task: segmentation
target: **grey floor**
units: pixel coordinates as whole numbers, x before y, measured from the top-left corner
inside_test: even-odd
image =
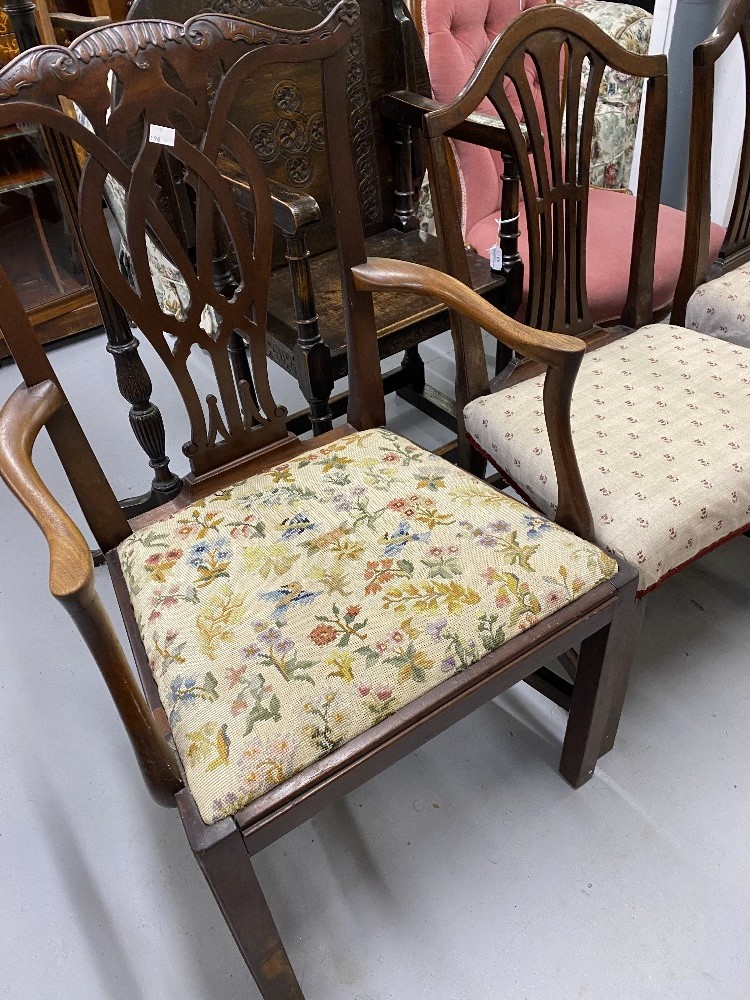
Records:
[[[750,805],[748,713],[750,709],[748,539],[740,538],[696,564],[652,595],[617,744],[585,788],[574,793],[556,773],[564,715],[524,685],[515,688],[259,855],[257,868],[308,1000],[578,1000],[709,1000],[746,1000],[750,995]],[[259,997],[190,855],[177,815],[150,803],[105,689],[68,620],[46,591],[46,547],[31,521],[0,486],[0,735],[3,769],[0,787],[0,996],[5,1000],[229,1000]],[[120,496],[142,490],[145,464],[131,440],[102,341],[94,338],[54,350],[52,358]],[[402,403],[391,405],[391,427],[434,447],[443,437]],[[434,381],[449,378],[448,346],[439,339],[425,348]],[[53,484],[63,476],[45,440],[38,448],[39,466]],[[292,408],[300,403],[296,386],[276,369],[275,390]],[[19,380],[13,367],[0,368],[0,400]],[[155,395],[168,416],[177,404],[160,382]],[[179,455],[180,433],[169,441],[171,455]],[[104,573],[98,579],[113,606]]]

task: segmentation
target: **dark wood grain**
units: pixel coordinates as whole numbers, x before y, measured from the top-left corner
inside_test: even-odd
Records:
[[[276,69],[261,70],[251,86],[241,87],[230,113],[232,122],[260,151],[268,178],[315,200],[319,221],[314,225],[301,223],[294,232],[288,218],[274,242],[274,269],[270,290],[267,326],[269,357],[297,378],[310,410],[309,424],[316,434],[330,429],[333,413],[330,402],[334,382],[348,371],[332,198],[323,149],[315,139],[314,125],[320,118],[322,96],[312,67],[286,64],[280,78]],[[430,91],[426,65],[416,30],[402,0],[368,0],[362,6],[362,28],[357,30],[348,49],[344,106],[349,114],[359,201],[367,255],[394,257],[439,266],[440,257],[435,237],[421,238],[418,233],[417,201],[424,170],[422,145],[408,121],[392,122],[383,102],[385,94],[407,87],[428,99]],[[446,329],[449,319],[442,309],[427,309],[415,297],[383,294],[375,305],[379,358],[384,359],[412,349]],[[332,0],[309,0],[272,5],[254,0],[176,0],[170,6],[170,15],[184,17],[207,11],[241,13],[283,28],[310,27],[333,6]],[[472,286],[500,308],[506,307],[506,274],[492,276],[484,259],[469,251]],[[160,0],[134,0],[130,18],[161,16],[164,12]],[[279,125],[288,120],[300,131],[292,159],[279,141]],[[408,380],[410,399],[422,407],[425,393]],[[298,169],[293,178],[288,172],[293,163]],[[302,430],[305,421],[298,419],[295,425]],[[400,389],[398,378],[388,381]]]
[[[586,336],[593,328],[586,287],[586,241],[589,187],[589,168],[595,108],[604,68],[648,79],[648,90],[645,108],[644,157],[649,169],[641,171],[625,322],[634,327],[650,319],[666,93],[666,59],[662,56],[640,56],[623,49],[588,19],[574,11],[554,5],[534,8],[512,22],[488,49],[468,83],[454,101],[425,115],[423,125],[438,160],[445,159],[440,149],[446,138],[456,138],[482,100],[488,98],[498,112],[519,170],[529,244],[527,322],[535,328]],[[432,197],[447,204],[453,197],[446,167],[436,164]],[[583,96],[581,125],[578,120],[582,67],[590,70]],[[456,273],[457,242],[446,244],[451,273]],[[529,59],[537,69],[539,92],[533,91],[528,76]],[[510,93],[519,100],[523,127],[510,103]],[[450,213],[444,222],[450,229],[456,224],[449,207],[436,214]]]

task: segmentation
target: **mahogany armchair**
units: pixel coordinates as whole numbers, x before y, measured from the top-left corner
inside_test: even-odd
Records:
[[[745,80],[737,82],[750,108],[750,1],[732,0],[712,35],[695,48],[693,55],[693,82],[686,242],[681,271],[673,308],[673,319],[689,328],[746,347],[750,346],[750,117],[746,111],[742,138],[740,164],[726,236],[718,249],[710,239],[711,219],[712,138],[714,122],[714,83],[716,63],[735,40],[741,39]]]
[[[446,162],[445,137],[487,95],[496,107],[519,156],[527,143],[507,95],[511,89],[520,96],[535,165],[520,163],[530,234],[531,279],[527,313],[531,326],[557,329],[588,339],[590,349],[584,357],[571,401],[572,437],[593,516],[586,537],[639,570],[638,613],[642,615],[646,593],[709,550],[750,528],[750,466],[743,458],[744,430],[750,420],[750,352],[673,325],[647,324],[653,312],[654,221],[661,181],[666,103],[666,57],[638,57],[623,50],[591,22],[569,10],[554,7],[523,14],[497,39],[461,96],[450,105],[425,116],[437,196],[439,228],[451,266],[459,268],[459,225]],[[586,281],[587,222],[591,198],[588,168],[596,88],[606,64],[647,77],[643,159],[640,175],[626,315],[634,333],[623,328],[604,337],[593,328]],[[516,381],[495,379],[493,393],[471,400],[463,414],[470,443],[540,512],[554,517],[560,470],[551,456],[549,430],[542,417],[549,404],[543,382],[527,365]],[[575,96],[582,65],[589,65],[589,87],[579,127],[575,104],[569,103],[564,142],[554,143],[547,137],[561,134],[561,98],[556,75],[563,49],[567,54],[568,93]],[[526,78],[525,61],[530,57],[540,69],[543,99],[536,103]],[[541,103],[549,122],[546,144],[536,111]]]
[[[426,55],[434,97],[443,104],[460,102],[469,83],[486,63],[487,47],[514,23],[513,18],[534,16],[534,25],[553,15],[555,5],[538,0],[524,0],[520,8],[516,0],[489,0],[468,4],[453,0],[426,0],[421,6]],[[630,272],[630,249],[639,224],[636,200],[623,191],[592,187],[588,203],[585,271],[589,308],[594,322],[607,325],[619,322],[627,308]],[[485,255],[496,240],[502,193],[502,166],[496,151],[475,144],[455,143],[461,192],[462,231],[467,242]],[[653,211],[657,234],[655,264],[652,277],[654,318],[668,313],[678,280],[685,233],[685,214],[658,202]],[[532,324],[551,329],[544,320],[525,310],[540,268],[555,269],[559,264],[534,258],[533,238],[528,237],[534,219],[524,218],[525,211],[534,214],[534,207],[523,204],[527,192],[522,192],[521,219],[517,250],[524,265],[524,298],[517,316],[525,315]],[[568,95],[570,112],[599,97],[601,80],[589,87],[583,73],[583,92],[574,92],[571,77],[565,79],[564,56],[559,67],[547,67],[547,72],[555,72]],[[615,72],[608,66],[603,71],[620,79],[620,72],[632,77],[632,90],[649,63],[637,60],[634,52],[619,61],[633,68]],[[721,227],[711,225],[707,235],[715,255],[725,235]],[[528,83],[538,102],[541,98],[538,70],[527,65]],[[549,126],[540,105],[535,115],[545,138]],[[475,107],[489,114],[495,113],[491,102],[484,97]],[[510,106],[516,114],[523,114],[516,93],[510,93]],[[591,124],[591,139],[597,143],[599,106]],[[568,116],[560,114],[553,127],[561,129]],[[581,84],[582,74],[576,70],[576,86]],[[591,155],[587,139],[587,153],[591,170]]]
[[[0,72],[0,128],[16,121],[40,122],[71,137],[86,153],[79,194],[82,239],[91,264],[152,345],[179,389],[189,421],[188,474],[179,497],[128,522],[5,275],[0,272],[0,323],[24,380],[0,412],[0,474],[42,529],[50,546],[50,591],[68,610],[111,691],[153,798],[179,810],[191,847],[264,999],[303,998],[252,866],[252,854],[478,706],[578,642],[581,650],[560,771],[575,787],[586,781],[617,727],[620,689],[627,669],[634,574],[572,532],[586,533],[591,522],[564,415],[584,346],[577,338],[529,331],[502,315],[456,280],[415,264],[366,258],[345,102],[347,51],[358,25],[359,8],[347,0],[315,28],[293,33],[232,17],[203,15],[186,22],[132,21],[87,32],[68,49],[47,46],[25,53]],[[307,443],[292,435],[268,385],[264,322],[272,261],[272,205],[262,163],[228,115],[243,82],[279,63],[318,68],[328,165],[337,171],[331,194],[340,258],[350,377],[348,423]],[[546,401],[561,490],[556,524],[386,429],[372,297],[374,287],[431,294],[452,310],[463,310],[507,343],[549,367]],[[87,543],[33,469],[32,446],[43,427],[51,437],[91,531],[105,552],[142,685],[141,691],[98,597]],[[197,255],[191,261],[159,204],[154,179],[160,166],[180,173],[193,195]],[[183,320],[161,310],[155,294],[145,242],[147,232],[183,276],[192,296]],[[120,272],[101,200],[107,174],[123,185],[133,273],[130,281]],[[470,334],[455,345],[460,362],[456,390],[461,404],[487,387],[480,336]],[[213,263],[219,214],[233,244],[239,273],[233,292],[216,283]],[[188,357],[197,348],[207,353],[216,379],[216,392],[202,397],[190,375]],[[241,203],[219,169],[219,156],[232,159],[246,186]],[[249,374],[240,379],[230,357],[233,334],[248,346]],[[92,129],[61,112],[61,96],[81,108]],[[219,322],[209,336],[200,321],[209,303]],[[111,72],[122,86],[114,102],[106,84]],[[122,158],[136,132],[136,159]]]

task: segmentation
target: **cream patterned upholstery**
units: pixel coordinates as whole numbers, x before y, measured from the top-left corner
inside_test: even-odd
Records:
[[[584,357],[574,390],[571,417],[576,453],[593,514],[596,541],[602,548],[639,569],[639,593],[650,590],[674,571],[750,525],[750,460],[745,435],[750,422],[750,352],[677,327],[653,324]],[[538,378],[470,403],[465,411],[467,431],[479,447],[535,507],[551,517],[555,513],[557,488],[542,409],[542,378]]]
[[[698,287],[689,300],[687,307],[685,324],[687,328],[745,347],[750,347],[750,262]]]
[[[615,563],[600,551],[448,463],[386,430],[353,434],[199,502],[129,537],[117,550],[139,627],[191,791],[207,824],[219,820],[349,740],[617,572]]]

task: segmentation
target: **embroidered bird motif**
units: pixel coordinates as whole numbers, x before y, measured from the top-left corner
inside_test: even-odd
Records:
[[[391,535],[385,534],[382,541],[386,543],[384,550],[384,555],[388,558],[397,554],[411,541],[418,542],[425,542],[429,540],[430,532],[416,532],[412,530],[407,522],[402,521],[396,531]]]
[[[291,517],[286,519],[281,523],[280,527],[286,526],[281,536],[284,540],[301,535],[306,531],[314,529],[318,526],[311,522],[307,514],[301,512]]]
[[[299,605],[300,606],[310,604],[323,591],[315,592],[306,591],[299,582],[293,581],[276,590],[259,594],[261,599],[275,604],[270,615],[278,625],[283,622],[288,608]]]

